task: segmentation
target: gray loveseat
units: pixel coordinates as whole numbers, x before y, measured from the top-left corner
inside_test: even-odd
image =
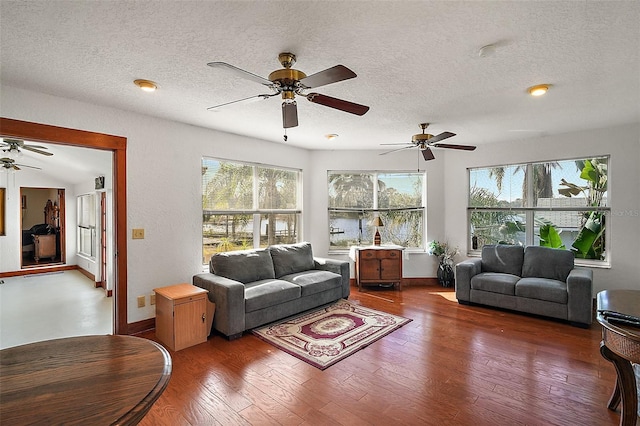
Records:
[[[485,245],[482,250],[482,257],[466,260],[456,265],[456,296],[460,304],[481,304],[566,320],[576,326],[587,327],[592,323],[593,272],[589,269],[574,267],[574,257],[571,251],[535,246]]]
[[[348,298],[350,291],[349,281],[350,275],[348,262],[313,257],[311,243],[306,243],[274,245],[264,249],[259,249],[220,253],[213,255],[210,262],[210,272],[193,276],[193,285],[209,290],[208,297],[216,306],[213,328],[229,338],[233,339],[241,336],[242,332],[343,298]]]

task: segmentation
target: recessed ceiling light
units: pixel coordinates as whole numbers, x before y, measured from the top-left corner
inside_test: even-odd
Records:
[[[530,95],[537,97],[546,94],[549,89],[551,85],[547,84],[539,84],[541,85],[536,85],[529,88],[527,90]]]
[[[156,90],[157,89],[157,85],[153,82],[148,80],[142,79],[138,79],[133,82],[138,86],[138,87],[144,91],[148,92],[152,92]]]
[[[336,134],[326,134],[325,137],[326,138],[331,141],[332,140],[336,139],[340,135]]]

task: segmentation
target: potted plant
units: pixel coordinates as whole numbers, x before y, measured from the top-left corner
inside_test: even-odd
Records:
[[[459,252],[458,247],[451,248],[447,242],[441,242],[434,240],[428,244],[428,254],[439,257],[439,266],[437,272],[437,277],[440,284],[444,287],[451,287],[454,283],[454,273],[453,268],[454,258]]]

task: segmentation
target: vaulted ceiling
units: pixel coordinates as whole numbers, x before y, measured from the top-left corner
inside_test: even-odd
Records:
[[[421,122],[431,122],[430,132],[436,134],[446,130],[457,134],[450,143],[479,145],[485,143],[521,139],[640,121],[640,1],[289,1],[5,1],[0,2],[2,84],[253,137],[284,143],[280,101],[277,96],[260,102],[240,103],[208,111],[210,106],[264,93],[265,87],[225,70],[208,67],[207,62],[223,61],[263,77],[282,67],[277,60],[279,52],[294,52],[298,58],[294,67],[309,75],[341,63],[355,72],[357,78],[317,88],[319,93],[371,106],[369,112],[362,117],[338,111],[297,97],[299,126],[288,130],[288,144],[311,149],[382,149],[381,143],[409,142]],[[545,96],[536,99],[525,93],[528,87],[542,82],[553,85]],[[155,93],[142,92],[132,82],[140,78],[152,80],[159,86]],[[333,133],[340,136],[330,141],[323,136]]]

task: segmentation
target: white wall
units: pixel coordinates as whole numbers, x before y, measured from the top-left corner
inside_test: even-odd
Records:
[[[640,234],[639,217],[633,213],[640,211],[639,176],[640,145],[638,126],[629,126],[508,144],[481,146],[474,153],[438,150],[434,162],[417,161],[414,149],[383,156],[378,155],[381,151],[309,151],[288,146],[211,130],[10,87],[1,86],[0,97],[1,116],[17,119],[127,137],[128,321],[134,322],[155,316],[153,307],[137,308],[136,297],[150,294],[154,288],[191,280],[192,275],[201,271],[201,156],[210,156],[303,169],[304,176],[303,239],[313,242],[314,254],[325,257],[328,250],[328,198],[326,184],[326,170],[415,170],[418,166],[427,168],[428,195],[427,206],[428,225],[427,239],[447,240],[462,248],[466,247],[466,213],[467,181],[466,168],[522,161],[542,160],[611,153],[612,244],[612,268],[596,271],[596,289],[638,287],[640,272]],[[404,272],[407,277],[435,276],[436,259],[425,254],[413,254],[405,264]],[[145,228],[145,240],[131,240],[131,228]],[[0,237],[0,247],[3,258],[5,253],[4,237]]]
[[[467,168],[526,162],[576,158],[610,154],[608,191],[611,211],[607,224],[609,231],[608,249],[611,259],[611,268],[594,268],[594,290],[635,288],[640,289],[640,197],[640,125],[635,124],[539,138],[529,140],[479,146],[474,153],[447,151],[444,178],[447,196],[445,201],[446,235],[450,242],[466,250],[467,244],[466,212],[468,188]]]
[[[155,288],[182,282],[191,282],[192,275],[201,271],[202,216],[201,211],[201,156],[220,157],[308,170],[310,152],[283,144],[273,143],[215,131],[105,107],[97,106],[2,85],[0,92],[0,110],[3,117],[127,137],[127,219],[128,251],[128,321],[132,323],[155,316],[154,307],[149,305],[148,297]],[[131,228],[145,228],[145,240],[131,240]],[[147,295],[147,307],[137,309],[136,296]],[[310,180],[305,179],[304,188],[306,194],[312,193]],[[303,236],[308,235],[309,225],[307,221],[303,225]],[[304,208],[308,208],[311,202],[307,199]],[[154,103],[150,96],[150,109]],[[6,254],[2,245],[2,257]]]
[[[24,197],[26,202],[26,209],[22,209],[22,218],[21,229],[28,229],[37,224],[41,224],[45,223],[44,210],[48,200],[50,200],[56,204],[58,198],[57,189],[45,187],[26,187],[22,186],[20,193],[21,197]]]

